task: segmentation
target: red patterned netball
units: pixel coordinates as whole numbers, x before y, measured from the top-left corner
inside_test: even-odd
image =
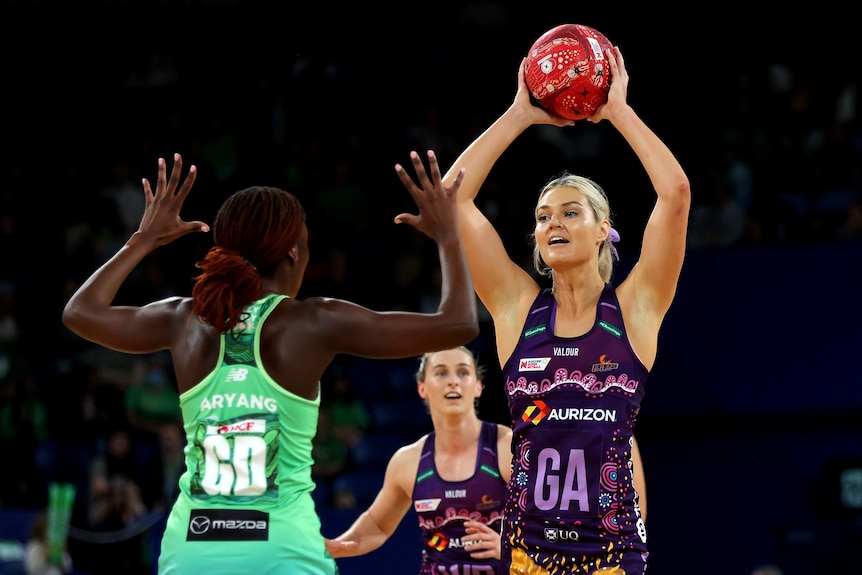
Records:
[[[597,108],[606,102],[609,89],[609,69],[604,51],[613,47],[602,33],[588,26],[579,24],[563,24],[550,29],[539,37],[530,48],[525,65],[525,80],[532,96],[539,104],[551,113],[570,120],[579,120],[589,118]]]

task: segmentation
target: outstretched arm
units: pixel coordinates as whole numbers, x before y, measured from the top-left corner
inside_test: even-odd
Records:
[[[124,281],[140,262],[157,248],[193,231],[209,231],[209,225],[199,221],[182,221],[179,212],[195,180],[196,168],[192,165],[181,187],[182,160],[180,154],[175,154],[170,179],[166,175],[166,164],[163,158],[158,159],[158,179],[155,193],[151,188],[149,181],[144,179],[143,184],[146,206],[139,228],[116,253],[87,279],[66,303],[62,317],[64,325],[83,338],[115,350],[131,353],[146,353],[168,348],[171,334],[165,330],[170,302],[159,302],[142,307],[130,306],[113,306],[112,303]]]
[[[347,530],[333,539],[325,539],[326,548],[334,558],[364,555],[381,547],[395,531],[412,504],[412,485],[415,480],[421,443],[415,443],[397,450],[388,463],[382,488],[369,508],[361,514]]]
[[[400,165],[396,165],[396,170],[403,184],[419,206],[420,211],[418,215],[402,213],[395,217],[395,224],[407,223],[437,241],[440,259],[442,280],[441,299],[437,315],[441,317],[462,318],[465,340],[438,344],[444,347],[448,345],[460,345],[478,335],[478,310],[473,292],[473,283],[463,246],[456,205],[456,199],[466,171],[462,168],[448,187],[441,176],[436,154],[429,150],[428,155],[430,171],[430,177],[416,152],[411,152],[411,160],[417,175],[418,187]],[[425,328],[434,328],[433,324],[427,324]]]
[[[504,113],[499,117],[462,152],[444,177],[444,182],[452,182],[462,169],[466,169],[458,194],[458,202],[461,230],[476,293],[494,319],[501,362],[507,358],[512,349],[523,319],[520,309],[525,311],[539,289],[531,274],[510,259],[499,234],[475,203],[475,198],[498,159],[520,134],[533,124],[573,125],[572,121],[557,117],[531,103],[524,77],[524,59],[519,65],[516,97]],[[510,194],[524,194],[524,190],[510,190]]]
[[[428,236],[436,242],[439,256],[442,284],[438,309],[431,313],[397,311],[377,312],[343,300],[328,299],[324,305],[317,306],[321,317],[313,323],[322,329],[321,338],[336,352],[375,358],[393,358],[419,355],[429,350],[450,348],[468,343],[479,334],[478,309],[459,229],[456,196],[461,177],[456,178],[451,186],[444,186],[435,153],[428,151],[429,172],[416,152],[410,153],[416,176],[416,183],[401,165],[396,165],[396,172],[418,206],[419,214],[401,213],[395,217],[395,223],[406,223]]]

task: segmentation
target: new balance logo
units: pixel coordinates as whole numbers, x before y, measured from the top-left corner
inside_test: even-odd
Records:
[[[245,381],[247,377],[248,373],[248,369],[244,368],[231,368],[226,377],[225,378],[225,382],[236,382]]]

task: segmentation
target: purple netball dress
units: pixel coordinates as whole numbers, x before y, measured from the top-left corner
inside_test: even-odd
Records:
[[[499,561],[495,559],[474,559],[462,543],[462,538],[466,533],[464,525],[465,520],[479,521],[499,532],[506,486],[498,468],[497,443],[497,427],[495,423],[483,422],[480,437],[475,469],[472,477],[462,481],[444,481],[437,473],[434,461],[435,443],[435,432],[430,432],[424,444],[413,492],[414,508],[417,514],[423,543],[422,561],[420,571],[421,575],[496,575]]]
[[[600,298],[595,324],[587,334],[570,339],[554,336],[556,303],[551,290],[542,290],[532,305],[519,342],[503,369],[514,434],[513,468],[508,490],[503,528],[501,573],[521,574],[582,575],[605,567],[624,575],[643,574],[646,568],[647,538],[632,480],[632,434],[642,398],[648,371],[631,349],[614,288],[607,284]]]

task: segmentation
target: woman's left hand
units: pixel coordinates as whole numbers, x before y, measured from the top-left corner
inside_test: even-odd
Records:
[[[615,113],[627,105],[627,90],[629,82],[629,76],[619,47],[616,46],[611,49],[606,50],[605,53],[610,71],[610,82],[607,102],[598,108],[593,115],[588,118],[589,122],[597,123],[604,119],[612,120]]]
[[[182,172],[182,157],[175,152],[173,165],[169,179],[167,175],[166,161],[159,157],[157,185],[154,193],[147,178],[142,180],[146,203],[145,210],[136,234],[149,239],[156,246],[164,245],[191,232],[207,232],[211,228],[203,221],[184,221],[180,215],[180,210],[194,183],[196,176],[196,166],[191,166],[185,179],[180,186],[180,179]]]

